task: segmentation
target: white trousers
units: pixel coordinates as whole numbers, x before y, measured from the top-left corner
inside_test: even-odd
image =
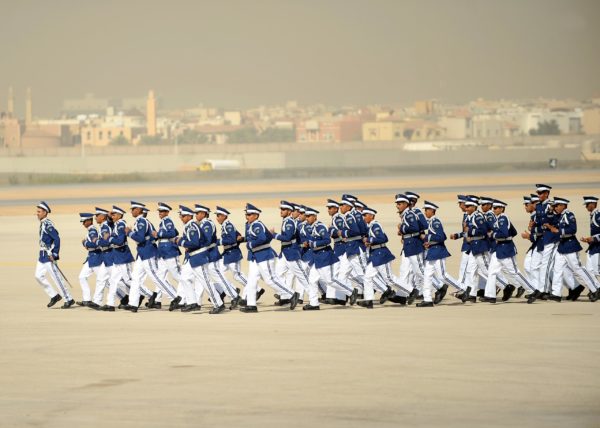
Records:
[[[370,301],[374,299],[374,288],[377,288],[382,293],[386,291],[388,287],[395,289],[400,296],[407,296],[411,292],[402,286],[400,279],[393,274],[390,262],[378,266],[375,266],[371,263],[368,264],[366,270],[364,280],[364,300]],[[379,285],[373,280],[378,276],[383,278],[385,282],[384,286]]]
[[[259,263],[255,261],[250,261],[247,282],[246,292],[247,306],[256,306],[256,296],[258,281],[261,277],[265,283],[275,290],[281,295],[292,295],[293,291],[289,288],[285,286],[281,278],[277,277],[275,271],[275,263],[273,258]]]
[[[62,297],[67,301],[72,300],[72,297],[68,289],[68,285],[54,263],[50,262],[43,263],[38,261],[36,266],[35,277],[37,281],[47,294],[51,298],[55,297],[57,293],[46,277],[48,273],[56,285]]]
[[[485,252],[477,255],[469,254],[470,258],[467,267],[467,285],[471,287],[470,296],[476,296],[477,294],[479,278],[483,278],[486,282],[489,274],[490,253]],[[504,287],[508,284],[501,278],[496,275],[496,280]]]
[[[317,268],[313,265],[311,266],[309,278],[309,282],[312,283],[315,289],[317,288],[318,281],[321,281],[325,283],[327,287],[331,287],[342,292],[346,296],[350,296],[354,290],[347,281],[343,280],[339,274],[339,264],[335,262],[335,264],[319,268]]]
[[[99,305],[102,303],[103,299],[104,290],[106,289],[110,291],[110,282],[112,274],[113,266],[106,266],[103,264],[103,269],[97,273],[96,278],[96,284],[93,298],[93,302]],[[125,279],[120,281],[116,290],[116,294],[119,298],[123,298],[124,296],[129,294],[130,284],[130,279],[128,274]]]
[[[465,291],[466,287],[453,277],[446,271],[445,259],[431,260],[426,260],[425,263],[424,275],[423,296],[424,301],[429,302],[433,302],[433,295],[432,297],[434,278],[446,285],[451,286],[460,291]]]
[[[587,258],[586,267],[588,271],[594,275],[597,279],[600,275],[600,253],[595,253],[597,254],[589,255],[588,253]]]
[[[524,260],[524,270],[526,277],[530,283],[530,284],[534,285],[537,290],[537,283],[538,282],[534,281],[532,270],[532,255],[535,250],[531,250],[526,253]]]
[[[511,284],[514,284],[527,289],[532,292],[536,290],[536,289],[525,277],[518,268],[514,257],[499,259],[494,254],[490,262],[488,272],[488,277],[485,290],[485,296],[491,298],[496,298],[496,286],[498,275],[502,272]]]
[[[113,264],[109,269],[110,273],[109,290],[107,297],[107,305],[111,306],[115,306],[115,296],[119,293],[119,288],[127,294],[130,292],[132,279],[132,267],[130,262],[125,264]],[[96,295],[98,293],[98,289],[95,294]]]
[[[591,292],[595,292],[600,286],[597,279],[587,269],[583,267],[579,258],[579,253],[577,252],[566,254],[561,254],[557,252],[554,259],[554,265],[552,285],[552,294],[556,296],[562,296],[563,277],[565,274],[567,269],[571,269],[575,278],[579,281],[579,283],[586,286]]]
[[[303,268],[301,260],[289,261],[283,256],[278,258],[276,264],[276,278],[282,278],[286,277],[284,283],[288,289],[292,290],[291,285],[294,279],[296,280],[296,291],[300,296],[301,299],[305,292],[308,292],[309,286],[309,278],[306,272]],[[285,294],[280,296],[283,299],[290,299],[292,294]],[[292,276],[292,280],[285,276],[290,275]]]
[[[92,300],[90,288],[88,280],[91,275],[96,275],[96,290],[98,289],[98,285],[99,281],[104,281],[105,284],[108,278],[104,264],[94,267],[89,267],[89,263],[85,262],[83,265],[79,275],[79,279],[80,285],[82,289],[82,301],[90,301]]]
[[[247,279],[241,270],[241,261],[236,262],[227,264],[224,263],[223,259],[221,259],[221,263],[223,267],[222,271],[225,272],[229,271],[232,272],[234,280],[243,287],[245,288],[247,284]]]
[[[164,280],[168,280],[168,275],[170,274],[172,279],[178,284],[177,289],[177,296],[184,298],[184,293],[180,284],[181,268],[178,257],[174,257],[166,259],[158,257],[157,262],[161,271],[164,272]],[[157,295],[154,302],[161,302],[162,296],[162,292],[160,288],[156,286],[155,291]]]
[[[210,280],[210,275],[208,272],[208,264],[203,265],[193,268],[188,261],[182,265],[181,272],[181,282],[183,290],[184,298],[186,304],[191,304],[196,303],[200,305],[202,304],[202,292],[206,289],[209,296],[214,307],[220,307],[223,303],[219,294],[214,285]],[[202,287],[202,289],[196,288],[196,286]]]
[[[543,251],[538,251],[537,249],[533,249],[531,253],[530,272],[530,282],[538,291],[543,292],[545,282],[541,278],[541,270],[543,255]]]
[[[139,257],[134,263],[129,300],[129,305],[138,307],[142,286],[147,275],[152,281],[157,286],[171,298],[169,299],[175,299],[177,295],[176,291],[169,281],[165,279],[166,275],[164,271],[164,267],[159,266],[156,257],[143,260]]]
[[[553,283],[552,278],[553,270],[552,265],[558,244],[558,243],[545,245],[541,254],[541,258],[539,261],[539,265],[538,290],[545,292],[550,292],[551,284]],[[536,267],[534,264],[534,270]]]
[[[415,288],[422,290],[424,281],[424,268],[423,253],[421,253],[416,255],[410,256],[403,255],[401,260],[399,280],[404,290],[408,290],[409,293]],[[398,292],[397,292],[396,295],[404,295]]]

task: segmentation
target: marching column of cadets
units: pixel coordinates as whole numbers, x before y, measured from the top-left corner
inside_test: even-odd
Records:
[[[58,265],[61,243],[58,231],[48,216],[52,210],[44,200],[37,205],[40,252],[34,276],[50,298],[49,308],[64,298],[63,309],[77,305],[104,311],[116,311],[116,297],[120,298],[118,308],[136,312],[147,297],[146,309],[162,309],[161,298],[164,294],[170,298],[169,310],[200,311],[205,290],[212,305],[211,315],[226,310],[224,299],[229,298],[231,311],[239,306],[243,313],[257,312],[257,302],[265,291],[259,284],[260,279],[277,293],[275,305],[293,308],[309,299],[303,310],[318,310],[322,304],[374,307],[375,293],[380,293],[379,304],[389,302],[404,306],[421,299],[416,307],[434,307],[444,299],[450,286],[455,290],[454,296],[463,303],[476,301],[496,303],[499,291],[503,301],[524,296],[529,304],[539,300],[562,301],[564,286],[568,291],[566,300],[577,300],[587,287],[589,301],[600,299],[600,214],[597,197],[585,196],[583,202],[590,215],[590,234],[579,239],[588,244],[586,266],[581,261],[576,217],[568,208],[570,201],[561,197],[549,198],[551,185],[537,184],[535,193],[523,197],[525,210],[531,219],[520,236],[530,242],[522,272],[517,265],[514,239],[519,234],[505,211],[508,204],[496,199],[471,195],[458,195],[458,206],[462,213],[462,231],[449,235],[450,239],[462,239],[460,268],[457,280],[446,269],[446,260],[450,255],[445,243],[447,237],[435,203],[426,200],[421,211],[416,205],[420,195],[412,192],[397,194],[394,200],[400,219],[397,230],[403,245],[399,276],[394,275],[391,264],[395,257],[387,246],[389,237],[376,219],[377,211],[347,193],[338,202],[328,198],[326,205],[331,221],[329,226],[319,220],[319,210],[284,200],[280,202],[281,232],[268,227],[260,220],[261,210],[249,202],[245,208],[246,223],[243,236],[236,228],[227,209],[217,206],[215,212],[221,230],[219,239],[216,225],[210,218],[211,209],[197,203],[193,210],[180,204],[178,213],[182,226],[181,234],[169,214],[173,208],[162,202],[157,203],[160,220],[158,229],[147,219],[148,207],[132,200],[130,210],[135,222],[129,227],[124,218],[126,211],[115,205],[111,211],[97,207],[94,213],[80,213],[80,220],[87,233],[81,242],[87,256],[79,276],[83,300],[76,303],[71,295],[68,282]],[[247,248],[248,271],[246,276],[241,269],[241,244]],[[128,244],[129,239],[136,243],[137,254],[134,259]],[[155,285],[154,293],[143,285],[148,277]],[[97,278],[93,295],[88,280],[93,274]],[[281,241],[279,254],[272,247],[273,241]],[[225,276],[230,271],[238,288]],[[58,290],[53,287],[46,275],[52,279]],[[180,265],[179,257],[183,251],[184,259]]]

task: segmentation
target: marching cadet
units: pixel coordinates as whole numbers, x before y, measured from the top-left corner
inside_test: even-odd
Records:
[[[160,220],[158,230],[153,230],[151,234],[156,241],[157,245],[157,261],[162,272],[164,272],[164,280],[167,280],[167,275],[170,274],[174,281],[178,283],[177,292],[177,296],[184,297],[182,288],[180,284],[180,279],[181,267],[179,261],[179,257],[181,253],[178,247],[173,241],[179,234],[179,233],[173,221],[168,215],[172,209],[169,205],[163,202],[158,202],[158,207],[157,209]],[[159,287],[152,295],[146,305],[150,309],[161,309],[161,294],[162,294]]]
[[[215,287],[220,294],[222,300],[226,294],[231,300],[230,310],[235,309],[239,304],[241,299],[237,291],[226,277],[221,269],[221,255],[218,249],[217,240],[216,226],[213,221],[209,218],[210,212],[210,208],[199,204],[195,204],[196,221],[200,227],[200,231],[202,235],[203,242],[207,242],[206,250],[208,253],[209,263],[206,269],[210,279],[215,283]],[[203,287],[196,292],[199,302],[201,300]]]
[[[175,238],[177,244],[185,249],[185,256],[181,276],[182,285],[184,289],[186,305],[180,310],[183,312],[189,312],[201,309],[201,301],[194,289],[195,283],[199,283],[208,293],[213,307],[209,313],[214,314],[221,313],[225,308],[220,296],[210,279],[208,271],[210,264],[209,252],[210,240],[206,235],[202,233],[200,224],[193,219],[194,214],[190,208],[180,205],[180,218],[185,227],[181,237]]]
[[[299,303],[303,303],[303,295],[308,292],[308,276],[306,272],[303,268],[300,261],[301,257],[300,249],[297,240],[297,222],[290,216],[295,207],[289,201],[282,200],[279,207],[282,220],[281,233],[276,233],[273,227],[269,230],[275,240],[281,241],[281,251],[278,257],[276,268],[276,277],[283,278],[288,274],[292,275],[294,279],[286,281],[286,285],[291,291],[292,280],[295,279],[297,284],[296,292],[299,294]],[[291,299],[291,295],[281,295],[279,300],[286,300]]]
[[[410,267],[401,270],[400,275],[400,281],[404,289],[409,290],[410,294],[408,298],[407,304],[411,304],[419,293],[419,289],[423,288],[424,274],[423,258],[425,249],[421,238],[422,228],[418,215],[410,209],[410,201],[406,195],[398,193],[395,197],[395,202],[400,218],[400,222],[398,226],[398,235],[402,237],[403,247],[403,256],[407,260],[400,263]],[[410,278],[410,273],[414,274],[414,284]]]
[[[481,196],[479,200],[480,209],[486,220],[488,227],[488,232],[487,236],[489,248],[488,252],[489,257],[488,268],[495,256],[496,241],[491,237],[491,232],[497,220],[494,210],[492,210],[493,198]],[[480,297],[485,297],[485,288],[487,283],[487,279],[484,281],[480,281],[479,288],[476,294]],[[512,295],[516,288],[511,284],[507,284],[504,290],[504,297],[508,296],[507,301]],[[496,276],[500,278],[502,283],[506,283],[506,279],[503,277],[501,272]]]
[[[113,250],[110,241],[113,230],[114,224],[108,210],[102,208],[96,207],[95,212],[96,221],[99,226],[99,232],[98,243],[99,247],[102,252],[102,264],[97,273],[96,278],[96,286],[92,304],[88,306],[99,311],[102,307],[104,289],[109,290],[111,277],[113,270]],[[121,280],[116,290],[116,294],[120,299],[119,309],[124,308],[128,303],[130,285],[128,277],[124,280]]]
[[[65,301],[62,308],[67,309],[75,303],[66,285],[66,281],[59,269],[56,262],[59,260],[60,244],[60,239],[59,234],[53,223],[47,216],[51,211],[49,206],[45,201],[41,201],[36,207],[37,209],[36,213],[37,217],[40,222],[39,235],[39,240],[40,250],[35,273],[35,277],[38,283],[42,286],[49,297],[50,301],[47,305],[48,308],[52,307],[64,297]],[[47,272],[60,290],[60,294],[56,292],[46,277]]]
[[[309,286],[311,281],[310,276],[313,264],[313,254],[309,247],[310,237],[312,233],[312,225],[309,224],[306,217],[306,207],[302,205],[298,206],[299,213],[298,220],[298,240],[302,256],[301,261],[303,268],[309,277]],[[328,289],[327,284],[319,279],[317,283],[322,296],[322,303],[341,304],[346,305],[345,294],[344,296],[344,300],[330,299],[326,299]]]
[[[485,290],[485,294],[481,301],[492,303],[496,303],[496,281],[499,273],[503,272],[507,278],[517,284],[521,287],[529,289],[532,293],[528,299],[527,303],[531,304],[535,301],[540,292],[530,283],[518,269],[515,259],[517,252],[513,240],[514,236],[518,233],[505,213],[505,208],[507,204],[498,200],[493,200],[493,208],[496,220],[489,235],[496,242],[496,248],[495,257],[492,257],[488,269],[488,277]],[[508,301],[514,290],[514,285],[512,290],[504,294],[502,301]],[[508,288],[511,284],[507,284],[504,289]]]
[[[103,264],[102,251],[99,246],[99,238],[98,231],[93,224],[94,213],[80,213],[80,221],[86,230],[86,237],[82,241],[82,245],[87,252],[87,256],[79,275],[79,279],[82,290],[82,301],[76,303],[80,306],[85,306],[89,307],[93,306],[90,288],[88,282],[88,278],[93,274],[97,275],[95,280],[102,279],[104,269]]]
[[[539,202],[536,208],[536,213],[535,220],[533,224],[538,232],[542,234],[541,240],[543,249],[538,257],[532,258],[532,270],[539,280],[537,289],[543,293],[538,297],[544,301],[550,292],[552,268],[554,256],[560,239],[557,233],[551,231],[555,230],[559,220],[559,216],[555,215],[553,207],[550,203],[549,197],[552,187],[544,184],[536,184],[536,192],[539,198]],[[543,226],[547,224],[553,229]]]
[[[246,298],[246,306],[241,306],[240,311],[248,313],[257,312],[256,302],[258,278],[261,278],[272,288],[279,291],[282,295],[291,295],[290,304],[290,309],[293,310],[296,306],[299,298],[299,294],[286,287],[275,275],[274,262],[276,255],[270,244],[272,236],[266,226],[258,219],[262,211],[252,204],[246,203],[245,214],[247,220],[245,234],[246,245],[248,250],[248,258],[249,264],[248,279]]]
[[[345,225],[344,217],[339,211],[340,204],[336,201],[332,199],[328,199],[326,205],[329,215],[332,217],[330,229],[330,234],[334,243],[334,254],[339,260],[339,270],[342,274],[337,273],[342,279],[347,271],[347,276],[350,281],[355,284],[356,288],[363,289],[363,284],[360,279],[355,273],[346,255],[346,245],[339,232],[344,229]],[[344,293],[332,287],[326,287],[326,292],[323,297],[326,303],[337,304],[341,304],[345,305],[346,299]],[[320,280],[319,284],[320,288],[324,284]]]
[[[351,208],[349,212],[353,216],[360,231],[361,237],[359,241],[359,245],[360,255],[359,259],[361,270],[357,272],[362,279],[367,264],[366,259],[366,247],[364,246],[363,239],[368,234],[368,228],[362,215],[362,210],[366,205],[359,201],[357,197],[349,194],[344,194],[346,195],[342,195],[342,200],[345,199],[352,203]],[[358,207],[354,204],[358,201]],[[359,286],[359,290],[361,290],[363,286]]]
[[[465,203],[468,216],[466,221],[465,232],[467,239],[470,243],[470,259],[467,268],[467,283],[471,288],[469,302],[475,302],[477,293],[477,282],[480,277],[487,280],[489,274],[488,269],[490,257],[488,235],[490,228],[484,215],[477,207],[479,202],[479,198],[475,196],[469,196]],[[507,284],[501,278],[496,277],[496,280],[505,288]]]
[[[245,288],[247,284],[247,280],[241,269],[241,261],[243,257],[240,248],[240,244],[244,239],[232,222],[228,219],[230,212],[223,207],[217,206],[215,212],[217,221],[221,226],[221,236],[216,245],[223,247],[222,257],[221,261],[222,267],[222,272],[231,271],[235,281]]]
[[[168,280],[165,279],[164,267],[159,266],[157,260],[157,249],[153,242],[152,232],[153,228],[150,223],[143,215],[145,205],[139,202],[131,201],[131,214],[135,218],[135,222],[132,228],[125,227],[124,231],[128,238],[136,242],[137,246],[137,256],[134,263],[129,301],[127,309],[135,313],[141,303],[140,298],[141,293],[148,294],[148,298],[153,294],[148,291],[142,291],[143,284],[146,276],[149,276],[153,283],[157,286],[172,299],[170,309],[174,309],[180,301],[182,297],[178,297],[175,290]]]
[[[584,204],[588,212],[590,212],[590,236],[582,237],[581,241],[589,244],[587,251],[587,262],[586,267],[596,278],[600,278],[600,212],[597,207],[598,198],[593,196],[583,196]]]
[[[461,245],[461,258],[459,268],[459,273],[458,280],[460,284],[464,286],[466,283],[466,275],[469,258],[470,249],[470,245],[464,232],[464,229],[466,225],[466,220],[468,216],[466,212],[466,207],[465,202],[467,198],[462,194],[457,195],[458,205],[462,213],[462,219],[461,224],[463,228],[462,232],[455,233],[450,235],[450,239],[455,240],[463,237],[463,241]]]
[[[365,221],[368,227],[368,237],[363,238],[367,249],[367,266],[364,278],[364,300],[358,302],[358,305],[371,309],[373,308],[374,288],[375,284],[374,279],[378,274],[382,276],[386,282],[387,288],[380,288],[382,295],[380,299],[380,304],[384,303],[396,293],[393,287],[399,290],[405,299],[411,293],[402,287],[398,278],[392,273],[391,262],[396,258],[387,247],[388,238],[381,226],[375,219],[377,211],[368,207],[364,207],[362,211]]]
[[[535,224],[535,215],[536,205],[539,201],[538,196],[533,194],[523,196],[523,202],[526,213],[529,213],[530,219],[527,229],[520,234],[522,238],[529,241],[531,244],[525,256],[524,263],[524,268],[526,277],[531,285],[532,285],[537,289],[537,285],[539,281],[532,268],[534,255],[544,249],[541,240],[541,234],[536,232],[534,222]],[[516,297],[519,298],[524,294],[525,290],[523,287],[518,287]]]
[[[305,306],[303,310],[314,310],[318,309],[318,300],[317,285],[319,280],[323,281],[326,285],[342,291],[349,299],[350,306],[356,303],[358,294],[358,290],[349,286],[347,282],[337,274],[339,267],[337,265],[338,261],[330,245],[331,241],[330,231],[322,222],[318,221],[317,216],[319,212],[313,208],[305,207],[306,220],[311,229],[309,240],[304,244],[312,254],[311,257],[310,283],[309,294],[310,304]]]
[[[427,250],[425,254],[425,260],[423,294],[423,302],[418,303],[416,307],[433,307],[434,303],[437,304],[444,298],[442,294],[437,294],[435,302],[432,297],[433,281],[434,276],[444,283],[444,287],[452,286],[461,292],[461,299],[463,303],[468,299],[470,292],[469,287],[464,287],[446,271],[445,259],[451,255],[445,246],[446,236],[442,223],[436,216],[436,212],[439,207],[435,204],[426,200],[424,206],[425,216],[428,220],[428,227],[424,246]]]
[[[598,293],[600,286],[597,279],[585,268],[581,264],[578,254],[582,249],[576,236],[577,230],[577,225],[575,215],[571,212],[567,208],[570,201],[564,198],[558,198],[554,197],[554,209],[556,214],[559,219],[556,226],[546,222],[543,226],[551,232],[559,235],[559,241],[554,261],[553,277],[552,282],[552,293],[547,299],[559,302],[562,300],[562,292],[563,278],[565,270],[569,269],[577,280],[588,288],[590,292],[589,297],[590,301],[594,302],[599,299]]]

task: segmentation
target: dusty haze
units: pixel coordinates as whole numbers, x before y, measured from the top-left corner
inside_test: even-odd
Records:
[[[600,57],[598,53],[600,2],[594,1],[359,1],[201,1],[142,2],[1,1],[2,5],[0,88],[14,85],[17,113],[23,116],[25,87],[33,87],[35,116],[57,115],[63,99],[93,92],[100,96],[141,96],[153,87],[163,97],[166,107],[186,107],[202,104],[241,108],[296,99],[303,103],[354,104],[404,102],[433,97],[456,103],[476,98],[563,97],[588,97],[600,90]],[[0,90],[0,103],[6,104],[6,91]]]

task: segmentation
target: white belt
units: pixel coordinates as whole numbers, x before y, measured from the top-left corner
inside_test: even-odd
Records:
[[[223,247],[224,251],[234,248],[238,247],[240,245],[238,244],[233,244],[229,245],[224,245]]]
[[[383,248],[387,247],[386,246],[386,244],[380,244],[376,245],[373,245],[369,248],[372,250]]]
[[[270,244],[264,244],[257,247],[249,249],[253,253],[270,248]]]
[[[403,238],[410,238],[419,236],[420,234],[418,231],[417,233],[405,234],[402,235]]]
[[[157,240],[158,243],[167,243],[171,242],[169,238],[162,238]]]
[[[326,246],[322,246],[314,248],[313,247],[313,251],[324,250],[322,249],[330,248],[330,246],[328,245],[324,245]]]
[[[570,238],[576,236],[573,234],[567,234],[565,235],[561,235],[560,238],[563,239]]]
[[[334,238],[333,241],[335,243],[337,243],[342,242],[342,238]]]
[[[347,242],[350,241],[362,240],[362,236],[353,236],[355,237],[347,238],[346,240]]]
[[[191,256],[199,254],[207,251],[217,246],[214,243],[209,245],[208,246],[197,249],[188,253]]]
[[[114,244],[111,244],[110,247],[114,249],[116,249],[123,248],[127,246],[126,244],[118,246]]]
[[[474,236],[470,238],[472,239],[470,240],[474,240],[475,241],[485,239],[485,236]]]
[[[495,240],[498,242],[512,241],[514,239],[511,237],[508,237],[504,238],[499,238]]]

